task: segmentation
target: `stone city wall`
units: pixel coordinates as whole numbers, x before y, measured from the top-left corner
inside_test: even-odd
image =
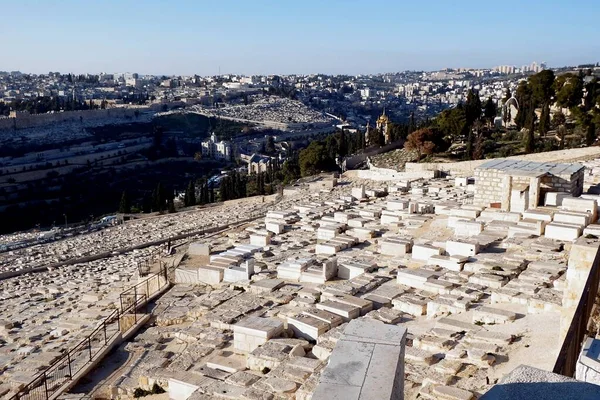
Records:
[[[8,130],[32,128],[39,127],[52,124],[70,122],[87,122],[93,120],[98,120],[114,118],[135,118],[136,113],[148,111],[149,107],[120,107],[106,109],[70,111],[52,113],[36,114],[30,114],[26,112],[19,112],[10,117],[0,118],[0,130]]]

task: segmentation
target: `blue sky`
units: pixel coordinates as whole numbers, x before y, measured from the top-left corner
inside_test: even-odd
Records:
[[[82,73],[115,72],[137,72],[145,74],[208,75],[223,73],[260,74],[319,73],[349,74],[438,69],[448,67],[491,67],[502,64],[521,65],[536,61],[558,66],[600,61],[600,6],[597,0],[515,0],[511,1],[433,0],[410,1],[400,0],[214,0],[167,1],[149,0],[130,1],[126,0],[0,0],[0,69],[39,73],[54,71]]]

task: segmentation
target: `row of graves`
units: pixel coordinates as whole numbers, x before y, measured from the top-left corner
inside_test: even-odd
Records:
[[[154,334],[172,339],[219,336],[219,345],[181,371],[168,361],[160,371],[153,370],[142,375],[145,384],[157,379],[176,391],[186,387],[198,398],[235,394],[236,398],[309,398],[319,384],[319,378],[348,322],[365,318],[407,328],[404,390],[407,395],[430,399],[471,399],[491,388],[490,376],[511,366],[513,353],[516,361],[549,347],[558,350],[558,329],[568,255],[568,243],[583,235],[594,235],[597,200],[546,193],[546,206],[518,213],[471,205],[473,186],[468,179],[438,179],[427,181],[402,182],[386,188],[367,190],[361,185],[335,200],[298,203],[289,211],[269,211],[264,221],[247,227],[227,250],[213,254],[209,244],[190,244],[189,257],[205,257],[206,264],[194,269],[179,268],[175,273],[180,284],[173,289],[188,292],[165,306]],[[550,328],[538,333],[538,322],[543,320]],[[178,329],[199,331],[193,334],[174,334]],[[201,287],[202,295],[193,297],[194,287]],[[244,375],[243,385],[231,376]]]

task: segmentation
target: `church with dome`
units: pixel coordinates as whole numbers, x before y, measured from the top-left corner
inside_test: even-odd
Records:
[[[367,146],[375,145],[375,133],[383,136],[384,140],[384,144],[388,144],[392,142],[391,134],[390,129],[390,119],[386,114],[384,109],[382,113],[376,121],[375,132],[371,131],[370,125],[367,123],[367,129],[365,133],[365,142]]]

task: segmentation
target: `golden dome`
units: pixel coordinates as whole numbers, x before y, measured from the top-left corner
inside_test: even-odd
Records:
[[[387,115],[383,114],[378,118],[377,122],[380,123],[385,123],[389,122],[389,117],[388,119]]]
[[[389,123],[389,119],[385,112],[385,108],[383,112],[377,120],[377,125],[384,125]]]

